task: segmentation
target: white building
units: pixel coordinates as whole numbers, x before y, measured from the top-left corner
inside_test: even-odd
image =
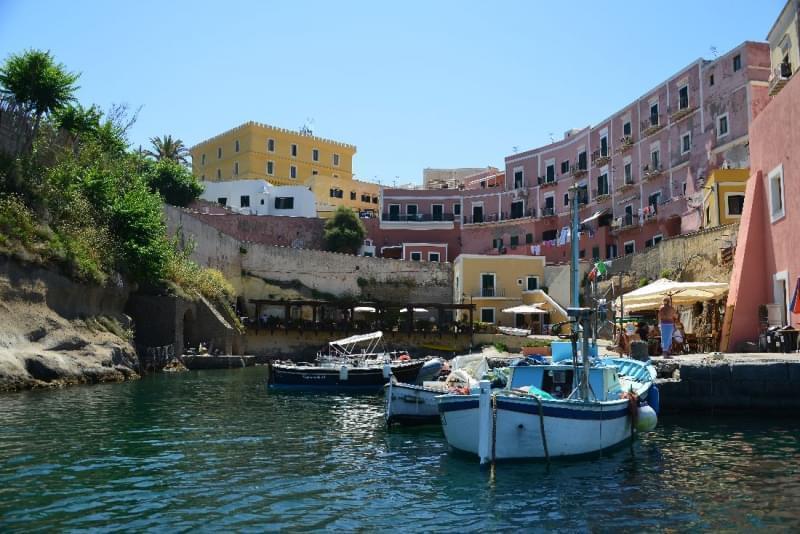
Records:
[[[243,214],[307,217],[316,217],[315,197],[312,191],[304,186],[274,186],[263,180],[251,180],[244,180],[213,182],[203,182],[205,189],[200,198],[223,205]]]

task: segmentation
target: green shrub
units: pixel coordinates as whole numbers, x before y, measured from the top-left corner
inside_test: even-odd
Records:
[[[495,342],[493,345],[495,349],[499,352],[503,353],[508,351],[507,345],[505,343],[499,342]]]
[[[638,287],[643,287],[649,284],[650,282],[648,278],[644,277],[643,277],[641,278],[640,278],[638,283]]]

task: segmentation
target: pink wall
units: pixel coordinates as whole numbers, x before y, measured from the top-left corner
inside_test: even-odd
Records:
[[[404,255],[403,259],[410,261],[412,260],[412,254],[417,252],[421,254],[421,261],[429,261],[429,253],[439,253],[440,262],[452,261],[453,257],[449,257],[448,246],[445,244],[440,244],[428,243],[424,244],[418,243],[406,243],[404,247]]]
[[[800,272],[800,257],[796,251],[800,229],[800,161],[800,133],[797,127],[800,122],[800,77],[795,76],[772,100],[753,121],[750,130],[750,150],[753,173],[748,186],[734,264],[734,270],[728,304],[734,306],[729,349],[735,349],[741,341],[755,339],[758,333],[757,307],[773,301],[773,274],[784,271],[788,273],[788,298],[790,299]],[[785,217],[771,223],[769,174],[781,164],[783,168],[784,198]],[[800,316],[792,313],[791,324],[797,326]]]

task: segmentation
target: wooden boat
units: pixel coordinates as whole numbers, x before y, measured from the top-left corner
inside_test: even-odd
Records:
[[[343,392],[379,392],[388,381],[390,376],[394,375],[400,380],[414,382],[425,360],[411,360],[406,353],[381,351],[377,350],[383,335],[381,331],[367,333],[329,342],[327,352],[319,352],[314,363],[270,362],[269,371],[268,386],[274,389]]]

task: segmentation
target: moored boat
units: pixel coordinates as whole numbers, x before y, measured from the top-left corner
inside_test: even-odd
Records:
[[[271,362],[269,368],[268,387],[275,389],[341,392],[379,392],[392,374],[400,380],[413,382],[425,360],[411,360],[406,353],[381,351],[377,350],[383,335],[381,331],[353,336],[328,343],[328,351],[318,353],[315,363],[297,362]]]

